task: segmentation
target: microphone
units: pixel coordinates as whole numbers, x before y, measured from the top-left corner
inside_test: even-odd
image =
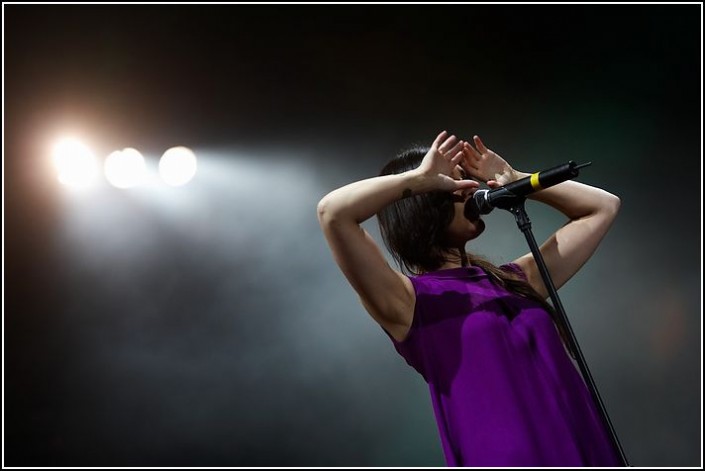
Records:
[[[501,187],[489,190],[485,189],[476,191],[465,203],[464,214],[467,219],[476,220],[482,215],[490,213],[496,207],[503,209],[510,209],[517,199],[525,197],[533,193],[573,178],[577,177],[581,168],[591,165],[592,161],[579,165],[572,161],[568,162],[531,175],[513,182]]]

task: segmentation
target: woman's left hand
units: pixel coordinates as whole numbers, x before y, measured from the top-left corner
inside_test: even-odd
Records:
[[[465,142],[463,146],[463,150],[466,156],[465,162],[472,176],[477,178],[486,183],[490,188],[494,188],[502,186],[521,178],[521,174],[515,170],[499,155],[485,146],[478,135],[472,137],[477,148],[473,147],[469,142]]]

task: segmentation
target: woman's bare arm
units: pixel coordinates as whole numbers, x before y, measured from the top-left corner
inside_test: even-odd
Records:
[[[550,274],[557,289],[564,285],[585,263],[595,251],[616,217],[620,206],[620,198],[604,190],[574,181],[567,181],[534,193],[529,198],[548,204],[567,216],[570,220],[546,240],[540,248]],[[467,143],[464,147],[470,163],[469,171],[475,176],[485,181],[492,189],[530,175],[515,170],[494,152],[486,148],[478,136],[474,137],[477,150]],[[525,273],[531,286],[544,297],[548,297],[548,292],[544,284],[532,253],[528,253],[515,260]]]
[[[454,191],[460,189],[477,187],[477,182],[457,180],[450,177],[452,170],[464,156],[462,142],[444,132],[437,137],[428,153],[418,168],[401,174],[376,177],[352,183],[333,191],[321,199],[318,205],[318,219],[336,262],[358,295],[365,308],[376,321],[399,341],[406,336],[412,320],[415,301],[414,289],[409,278],[390,267],[374,240],[359,224],[371,217],[388,205],[401,198],[429,191]]]

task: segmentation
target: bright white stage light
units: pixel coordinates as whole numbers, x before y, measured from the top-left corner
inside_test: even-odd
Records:
[[[168,184],[172,186],[178,186],[186,184],[194,177],[197,167],[196,155],[189,149],[185,147],[174,147],[167,150],[160,159],[159,166],[159,172],[162,179]]]
[[[108,181],[114,186],[121,189],[132,187],[141,183],[144,179],[146,175],[146,168],[145,161],[140,152],[133,148],[127,148],[121,151],[115,151],[107,157],[104,166],[105,175]]]
[[[66,138],[57,143],[53,150],[52,156],[54,165],[57,171],[59,181],[63,184],[71,187],[80,188],[84,188],[89,186],[94,183],[98,174],[98,163],[93,153],[87,146],[75,139],[71,138]]]

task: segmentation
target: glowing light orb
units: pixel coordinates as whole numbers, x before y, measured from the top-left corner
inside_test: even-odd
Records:
[[[146,167],[144,158],[139,151],[133,148],[127,148],[121,151],[115,151],[107,157],[104,166],[105,175],[108,181],[114,186],[121,189],[133,187],[141,183],[144,179],[146,175]]]
[[[180,186],[189,182],[195,175],[197,168],[197,162],[195,154],[189,149],[185,147],[174,147],[167,150],[160,159],[159,166],[159,173],[162,179],[168,184],[172,186]]]
[[[65,185],[76,188],[84,188],[90,186],[95,183],[98,175],[98,163],[94,154],[88,147],[76,139],[71,138],[67,138],[58,142],[53,149],[52,155],[52,159],[57,172],[58,180]]]

